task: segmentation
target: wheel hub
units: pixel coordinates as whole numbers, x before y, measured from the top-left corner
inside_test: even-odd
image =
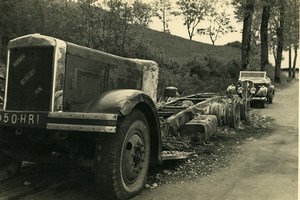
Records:
[[[123,169],[124,169],[123,173],[125,180],[126,184],[133,184],[140,174],[141,170],[144,168],[145,162],[145,146],[143,143],[142,139],[138,133],[134,133],[129,136],[126,144],[126,148],[124,154],[124,160]]]

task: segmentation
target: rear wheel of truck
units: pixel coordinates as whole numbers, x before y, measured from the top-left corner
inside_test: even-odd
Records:
[[[21,163],[17,161],[14,160],[2,152],[0,150],[0,182],[1,182],[8,179],[12,178],[18,171],[20,167]]]
[[[143,190],[146,180],[149,166],[150,150],[150,135],[147,121],[143,113],[138,110],[133,110],[129,115],[122,117],[122,119],[118,120],[117,133],[112,135],[100,136],[96,146],[95,163],[95,178],[97,189],[96,189],[103,198],[108,199],[128,199],[136,195]]]

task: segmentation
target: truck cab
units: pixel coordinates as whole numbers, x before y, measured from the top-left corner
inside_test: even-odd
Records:
[[[117,199],[127,199],[135,195],[143,189],[145,182],[150,162],[160,162],[161,158],[160,142],[161,138],[159,118],[155,106],[158,77],[158,65],[152,61],[125,58],[85,47],[54,38],[38,34],[31,34],[14,39],[9,42],[3,106],[0,110],[0,180],[4,180],[14,175],[22,161],[28,161],[75,166],[76,165],[93,168],[97,185],[97,189],[102,196]]]

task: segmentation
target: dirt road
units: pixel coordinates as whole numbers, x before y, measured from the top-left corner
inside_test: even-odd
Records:
[[[186,181],[178,180],[168,184],[162,184],[154,189],[146,189],[138,196],[132,199],[136,200],[213,200],[238,200],[242,199],[265,200],[290,200],[297,199],[298,142],[298,82],[296,82],[288,88],[277,92],[276,97],[273,104],[264,109],[254,109],[253,112],[263,115],[271,116],[275,119],[274,132],[258,139],[254,138],[246,141],[241,145],[237,145],[238,150],[237,153],[232,155],[231,163],[226,167],[220,169],[206,176]],[[41,200],[45,199],[50,200],[97,200],[92,175],[79,169],[58,169],[52,166],[44,166],[34,165],[22,168],[21,173],[16,177],[10,180],[0,184],[0,200]]]
[[[273,117],[276,124],[274,128],[275,130],[270,136],[263,137],[258,140],[252,140],[241,146],[242,152],[233,159],[230,167],[222,169],[208,177],[202,178],[189,182],[181,183],[181,182],[165,185],[153,190],[143,192],[139,197],[134,198],[134,200],[182,200],[186,199],[195,200],[253,200],[297,200],[298,154],[298,82],[294,82],[293,85],[286,89],[278,91],[273,104],[264,109],[254,109],[253,112]]]

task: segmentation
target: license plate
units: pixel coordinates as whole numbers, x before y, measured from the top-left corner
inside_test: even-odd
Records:
[[[40,114],[24,113],[7,113],[3,112],[5,113],[0,113],[0,124],[10,124],[27,125],[38,125],[40,122]]]

